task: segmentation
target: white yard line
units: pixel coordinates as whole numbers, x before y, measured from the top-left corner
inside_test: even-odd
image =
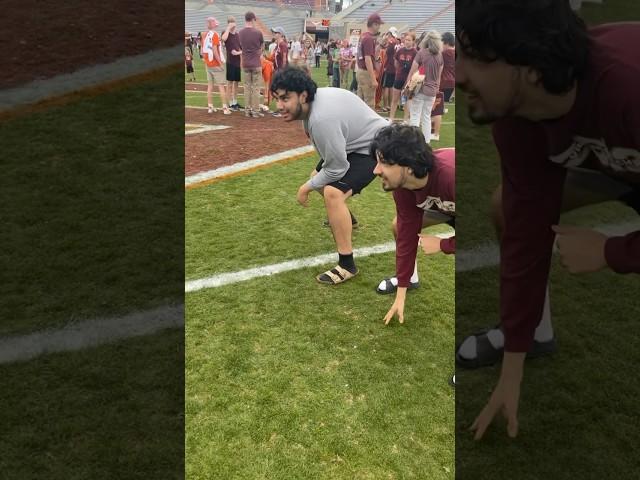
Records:
[[[0,338],[0,364],[4,364],[29,360],[44,355],[57,352],[74,351],[122,340],[133,337],[149,335],[165,329],[182,327],[184,323],[184,305],[166,306],[143,312],[138,312],[115,318],[99,318],[71,324],[62,328],[46,330],[25,335],[13,336]]]
[[[0,338],[0,364],[4,364],[30,360],[51,353],[80,350],[139,336],[149,335],[167,329],[184,327],[184,305],[167,306],[114,318],[100,318],[74,323],[61,328],[42,331],[24,335],[17,335]],[[308,267],[334,263],[336,253],[330,253],[235,272],[224,273],[201,279],[186,282],[185,289],[187,293],[209,288],[213,288]],[[496,244],[486,244],[467,251],[461,251],[456,253],[456,272],[465,272],[498,265],[498,250]],[[597,229],[609,235],[621,235],[640,228],[640,221],[611,225],[603,225]],[[358,258],[395,251],[395,244],[392,242],[358,249],[353,252]],[[438,235],[443,238],[454,234],[451,232]]]
[[[308,257],[289,261],[245,270],[214,275],[206,278],[188,281],[184,284],[186,293],[208,288],[213,288],[303,268],[327,264],[335,261],[336,253],[331,253],[312,257]],[[466,272],[499,265],[499,250],[497,245],[493,243],[488,243],[466,251],[456,252],[456,272]],[[622,235],[640,229],[640,221],[619,224],[598,226],[596,229],[608,235]],[[395,251],[395,242],[387,243],[358,249],[354,249],[354,256],[360,258],[382,253]],[[447,238],[454,235],[454,231],[438,235],[441,238]]]
[[[185,178],[185,187],[216,178],[221,177],[277,162],[285,160],[296,156],[313,153],[315,150],[313,146],[305,146],[266,156],[255,159],[242,162],[236,164],[207,171],[192,175]]]
[[[186,282],[185,287],[185,292],[187,293],[209,288],[214,288],[235,283],[285,272],[309,267],[318,266],[335,262],[336,258],[336,253],[330,253],[312,257],[308,257],[270,265],[263,266],[235,272],[224,273],[201,279]],[[378,254],[391,252],[395,250],[395,242],[391,242],[368,247],[354,249],[353,254],[356,259]],[[455,232],[449,232],[436,235],[441,238],[447,238],[453,236]]]
[[[156,50],[142,54],[118,59],[112,63],[83,68],[72,73],[64,74],[48,79],[34,81],[22,86],[0,91],[0,112],[28,105],[74,92],[124,79],[182,62],[184,49],[183,45],[174,47]]]
[[[185,131],[185,135],[190,135],[197,134],[210,131],[217,131],[232,128],[224,125],[214,125],[192,124],[185,124],[185,127],[195,127]]]

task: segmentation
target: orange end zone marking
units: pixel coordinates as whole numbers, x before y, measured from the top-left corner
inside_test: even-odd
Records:
[[[288,163],[310,155],[308,152],[304,154],[301,154],[275,161],[264,165],[260,165],[244,170],[223,175],[214,178],[191,184],[185,187],[186,190],[190,190],[206,186],[225,180],[235,177],[241,176],[252,173],[258,170],[264,169],[274,165]]]
[[[14,108],[0,113],[0,121],[5,121],[25,115],[40,112],[55,107],[68,105],[78,101],[92,98],[109,93],[121,89],[135,86],[153,80],[159,79],[181,71],[183,67],[182,62],[165,67],[158,68],[147,72],[93,86],[83,87],[74,92],[52,97],[31,105],[19,106]]]

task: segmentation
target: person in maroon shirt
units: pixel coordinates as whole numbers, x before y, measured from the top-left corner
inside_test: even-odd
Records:
[[[397,315],[399,322],[404,324],[404,308],[407,290],[418,286],[416,256],[419,242],[426,255],[441,252],[449,254],[455,253],[455,237],[442,239],[432,235],[419,235],[424,227],[445,223],[455,227],[455,150],[451,148],[432,151],[419,128],[400,124],[392,124],[377,132],[371,145],[371,155],[378,161],[373,173],[382,179],[382,186],[385,191],[392,191],[396,207],[396,216],[392,223],[392,229],[396,242],[396,277],[383,280],[376,291],[382,294],[396,293],[395,301],[383,319],[386,325]]]
[[[449,102],[455,87],[455,38],[453,34],[449,32],[445,32],[442,36],[443,48],[442,52],[443,62],[443,68],[440,80],[440,92],[437,94],[431,119],[433,133],[431,139],[439,142],[439,139],[443,115],[447,113],[445,106],[445,102]]]
[[[386,45],[385,60],[383,68],[382,87],[383,88],[382,95],[383,112],[389,112],[392,98],[392,91],[395,81],[395,72],[396,70],[394,57],[399,40],[399,35],[398,30],[394,27],[390,27],[386,35]]]
[[[381,18],[377,13],[372,13],[367,19],[367,26],[368,30],[361,35],[356,57],[357,66],[356,77],[358,86],[357,91],[357,95],[362,99],[373,109],[375,108],[375,92],[378,86],[376,75],[377,68],[376,63],[376,37],[379,33],[381,25],[384,23]]]
[[[286,36],[285,32],[283,27],[276,27],[272,29],[272,33],[274,33],[276,42],[276,47],[274,51],[274,72],[283,69],[287,66],[288,60],[288,46],[285,38]]]
[[[481,438],[497,412],[502,410],[507,419],[507,433],[516,437],[518,429],[517,413],[526,352],[538,354],[555,349],[550,319],[547,285],[553,244],[557,241],[561,263],[572,273],[592,272],[607,268],[618,273],[640,273],[640,232],[608,237],[596,230],[557,225],[562,211],[610,200],[622,200],[640,213],[640,92],[637,87],[640,70],[636,47],[640,42],[640,23],[602,25],[588,30],[583,21],[572,11],[568,2],[512,2],[504,0],[469,1],[459,0],[457,4],[456,29],[457,44],[456,85],[466,93],[470,119],[477,124],[493,123],[493,136],[501,161],[502,185],[494,195],[494,221],[500,237],[500,329],[466,338],[456,355],[457,364],[472,367],[494,362],[502,357],[502,368],[498,383],[485,407],[472,425],[476,439]]]
[[[224,42],[227,54],[227,66],[226,77],[228,84],[229,106],[232,110],[239,111],[241,108],[237,101],[238,91],[238,86],[241,79],[241,56],[242,52],[235,18],[231,16],[227,19],[228,25],[221,37],[222,41]]]
[[[415,39],[415,32],[408,32],[404,38],[404,45],[396,51],[394,58],[396,70],[395,73],[395,79],[392,94],[392,100],[389,118],[393,120],[400,100],[402,90],[405,86],[408,74],[411,69],[414,59],[417,54],[417,50],[414,45]],[[408,110],[408,104],[405,108],[405,119],[406,117],[406,110]]]
[[[264,41],[262,33],[256,26],[257,16],[250,11],[245,13],[245,27],[239,31],[239,37],[242,53],[241,65],[244,73],[245,116],[255,118],[265,116],[260,111],[260,89],[262,81],[262,71],[261,60]]]

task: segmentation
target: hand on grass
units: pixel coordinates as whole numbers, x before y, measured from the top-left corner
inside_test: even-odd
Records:
[[[570,273],[585,273],[598,271],[607,266],[604,252],[607,236],[597,231],[589,229],[576,227],[555,225],[551,227],[557,235],[556,241],[561,258],[562,265],[568,269]]]
[[[392,306],[385,316],[384,321],[385,326],[389,324],[393,317],[397,315],[399,323],[402,324],[404,323],[404,307],[406,295],[407,287],[398,287],[397,290],[395,300]]]
[[[487,404],[483,409],[475,420],[470,428],[471,431],[475,431],[474,440],[480,440],[498,412],[502,412],[503,416],[507,421],[507,433],[510,438],[516,438],[518,431],[518,410],[523,364],[526,353],[513,353],[505,352],[503,360],[503,365],[501,375],[497,385],[492,394]]]
[[[440,244],[441,240],[439,237],[431,235],[425,234],[419,234],[420,240],[420,244],[425,254],[429,255],[441,252]]]

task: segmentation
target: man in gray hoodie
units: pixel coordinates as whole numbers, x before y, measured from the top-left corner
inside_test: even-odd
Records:
[[[320,89],[307,73],[297,67],[288,67],[277,72],[272,81],[271,88],[280,114],[285,122],[302,121],[306,133],[312,142],[321,159],[310,179],[299,187],[296,200],[306,208],[309,195],[314,190],[323,196],[327,214],[339,255],[337,266],[315,277],[320,283],[335,285],[350,279],[358,273],[353,256],[352,239],[352,222],[346,200],[353,195],[360,193],[375,177],[373,172],[377,162],[370,156],[370,146],[375,135],[381,128],[388,126],[388,122],[377,114],[359,98],[349,91],[329,87]]]

